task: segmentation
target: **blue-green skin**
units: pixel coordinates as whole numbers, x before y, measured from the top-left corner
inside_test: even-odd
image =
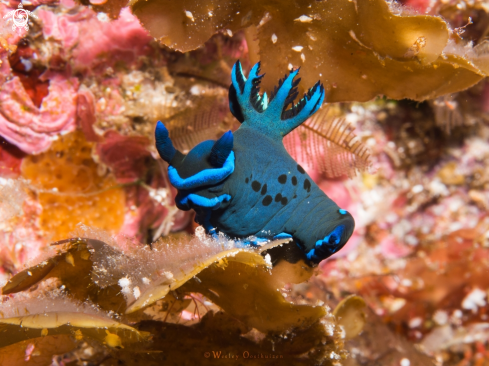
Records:
[[[244,78],[238,61],[233,69],[230,91],[230,109],[242,125],[233,135],[229,130],[218,142],[206,141],[198,145],[185,156],[174,149],[165,126],[159,121],[156,130],[156,146],[162,158],[170,163],[169,170],[170,181],[178,190],[176,205],[183,210],[195,209],[197,222],[203,226],[209,234],[221,232],[232,238],[244,239],[253,236],[263,239],[291,236],[312,264],[316,264],[338,251],[346,244],[354,229],[354,220],[348,212],[339,208],[331,199],[324,194],[303,169],[285,150],[282,140],[285,135],[297,127],[319,109],[324,98],[324,89],[318,82],[294,108],[286,110],[287,106],[295,98],[297,81],[293,82],[298,70],[291,73],[280,85],[273,98],[269,103],[265,92],[262,97],[258,92],[259,76],[259,63],[251,70],[248,80]]]

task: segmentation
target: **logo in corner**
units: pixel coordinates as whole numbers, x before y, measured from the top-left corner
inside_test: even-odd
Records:
[[[18,28],[20,29],[22,28],[26,30],[26,32],[29,28],[28,24],[29,16],[34,17],[32,18],[36,18],[38,17],[31,12],[27,10],[23,9],[23,4],[19,2],[18,9],[9,12],[2,18],[6,19],[11,17],[13,22],[12,26],[12,30],[14,31]]]

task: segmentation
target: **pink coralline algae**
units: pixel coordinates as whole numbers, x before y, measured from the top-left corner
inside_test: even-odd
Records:
[[[19,78],[15,77],[5,83],[0,89],[0,133],[6,140],[15,145],[25,152],[31,154],[39,153],[48,149],[54,136],[58,134],[74,131],[76,127],[76,101],[78,82],[77,78],[67,78],[59,74],[55,74],[50,77],[49,95],[43,100],[40,109],[35,105],[25,90]]]
[[[124,8],[121,13],[119,19],[109,22],[103,22],[98,19],[96,13],[87,8],[73,15],[67,14],[56,14],[45,9],[39,9],[38,15],[43,24],[43,34],[45,39],[53,39],[60,42],[62,47],[61,53],[70,61],[76,70],[86,70],[98,66],[106,68],[116,62],[132,62],[140,56],[149,53],[148,43],[151,39],[147,31],[142,28],[138,20],[130,13],[129,8]]]
[[[162,223],[164,219],[175,214],[181,212],[174,206],[160,204],[150,196],[150,191],[140,187],[131,187],[126,190],[126,195],[127,203],[130,209],[125,212],[124,223],[121,229],[121,234],[130,237],[134,237],[138,240],[143,241],[150,240],[153,238],[145,238],[146,233],[142,233],[140,229],[144,227],[152,229],[157,229]],[[173,198],[164,196],[165,201],[171,201]],[[167,189],[159,189],[167,195],[169,195]],[[188,223],[188,213],[183,213],[187,218],[186,223]]]
[[[1,223],[0,228],[0,262],[2,265],[0,268],[0,281],[3,281],[7,272],[15,272],[27,262],[39,257],[46,248],[46,243],[40,230],[38,218],[42,209],[39,203],[30,198],[25,198],[22,185],[17,181],[12,180],[7,181],[0,177],[0,188],[2,191],[2,195],[9,194],[8,200],[3,197],[0,212]],[[14,210],[16,204],[21,208],[20,212],[9,212]],[[15,187],[21,185],[17,191],[13,191],[9,185]],[[12,214],[16,216],[11,219]]]
[[[401,3],[407,7],[411,9],[413,9],[421,13],[424,13],[428,11],[435,3],[434,1],[430,0],[402,0]]]
[[[99,161],[109,168],[119,183],[127,184],[126,193],[126,206],[128,207],[120,233],[128,237],[135,237],[142,242],[146,240],[146,233],[141,231],[141,227],[152,229],[159,233],[168,233],[170,229],[174,230],[181,230],[189,223],[190,213],[177,210],[174,201],[176,192],[165,180],[165,169],[156,163],[148,149],[149,141],[145,136],[124,136],[115,131],[108,131],[104,136],[104,141],[98,144],[96,150]],[[148,176],[152,177],[150,182]],[[147,183],[141,184],[144,180]]]
[[[86,87],[82,86],[78,92],[77,115],[77,122],[78,126],[83,132],[87,141],[94,142],[98,142],[101,138],[96,133],[93,128],[96,119],[95,110],[95,100],[92,92]]]
[[[8,34],[7,39],[3,38],[0,50],[0,111],[0,134],[9,142],[29,154],[37,154],[48,149],[56,135],[74,131],[78,124],[85,133],[88,140],[97,142],[98,138],[92,128],[94,117],[94,99],[89,90],[83,87],[78,91],[80,80],[71,75],[71,68],[80,71],[94,71],[97,65],[102,65],[104,70],[113,62],[133,62],[150,50],[148,42],[152,39],[127,8],[122,11],[119,19],[109,22],[100,21],[92,10],[85,9],[73,15],[61,12],[55,13],[42,6],[35,12],[42,24],[42,30],[49,52],[27,47],[28,53],[12,58],[11,62],[17,60],[19,65],[9,67],[8,52],[5,48],[18,45],[22,34]],[[35,99],[27,85],[32,77],[32,72],[40,63],[48,64],[51,69],[35,79],[49,81],[48,94],[42,99],[43,95]],[[0,5],[0,15],[10,11],[8,7]],[[58,9],[65,10],[66,6]]]
[[[20,166],[22,159],[27,155],[15,146],[0,138],[0,177],[9,178],[17,178],[20,174]]]
[[[39,17],[32,25],[31,29],[35,28],[36,36],[32,37],[32,31],[15,33],[0,29],[0,158],[0,172],[2,177],[19,178],[22,159],[27,155],[41,153],[49,149],[53,141],[61,135],[80,129],[87,141],[94,142],[93,157],[100,164],[100,174],[113,174],[119,183],[127,185],[126,191],[127,205],[124,223],[119,233],[145,240],[149,229],[155,230],[153,235],[167,234],[173,229],[182,229],[189,223],[189,215],[178,211],[172,202],[173,194],[166,186],[163,170],[155,162],[150,147],[152,143],[148,138],[125,128],[122,134],[115,131],[121,125],[112,122],[112,117],[123,115],[126,95],[120,91],[120,80],[127,72],[120,69],[121,65],[130,70],[139,68],[140,60],[155,48],[150,43],[152,39],[128,9],[124,9],[117,20],[111,20],[87,8],[79,7],[69,1],[62,1],[58,7],[49,7],[28,8]],[[39,234],[37,239],[49,240],[39,228],[23,225],[24,231],[8,232],[4,244],[5,249],[1,254],[0,263],[9,268],[7,272],[16,272],[25,262],[24,248],[30,248],[31,235]],[[163,172],[149,181],[145,179],[148,169],[157,170]],[[0,16],[17,6],[0,4]],[[36,223],[43,208],[39,206],[39,212],[27,215]],[[32,244],[41,250],[45,245],[45,241]],[[95,121],[102,121],[102,129],[94,127]]]
[[[6,79],[6,77],[9,73],[10,72],[10,68],[8,62],[8,54],[6,50],[0,46],[0,84],[1,84],[5,83]]]
[[[142,177],[147,167],[146,162],[152,157],[147,148],[149,141],[146,137],[140,136],[123,136],[114,131],[110,131],[105,134],[105,141],[97,146],[97,150],[100,160],[112,170],[118,182],[125,183],[133,182]]]

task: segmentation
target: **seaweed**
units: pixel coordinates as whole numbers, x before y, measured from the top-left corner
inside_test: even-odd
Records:
[[[131,365],[140,362],[142,358],[153,364],[164,361],[168,364],[180,364],[184,359],[205,364],[212,351],[234,354],[245,358],[250,355],[267,354],[267,358],[287,358],[289,362],[333,364],[335,360],[345,358],[342,339],[355,337],[363,327],[363,300],[357,297],[345,300],[335,311],[336,318],[326,306],[299,305],[287,301],[281,289],[287,281],[304,280],[304,263],[289,264],[281,262],[288,267],[277,271],[272,269],[266,251],[285,244],[288,240],[279,240],[255,249],[237,248],[234,241],[221,237],[217,240],[203,235],[190,239],[158,240],[150,248],[121,238],[113,239],[105,233],[87,228],[81,228],[90,237],[66,240],[53,244],[58,254],[26,269],[10,279],[2,290],[0,327],[4,336],[0,337],[0,357],[8,357],[6,351],[14,355],[27,348],[39,349],[44,356],[76,351],[76,347],[87,348],[87,341],[99,350],[90,355],[90,360],[106,357]],[[39,341],[39,337],[50,339],[50,343],[60,345],[52,348]],[[39,356],[31,351],[24,354],[32,357]],[[306,278],[312,275],[312,270],[306,270]]]
[[[200,46],[215,33],[221,31],[232,34],[241,29],[248,29],[248,44],[256,45],[254,38],[258,40],[259,54],[266,76],[262,83],[268,90],[280,76],[280,69],[303,66],[302,78],[307,86],[319,79],[324,83],[327,93],[326,102],[351,101],[367,101],[381,94],[394,99],[408,98],[420,101],[465,89],[481,80],[489,72],[485,61],[487,52],[482,46],[464,48],[465,44],[457,33],[452,31],[443,19],[435,16],[410,14],[401,8],[391,8],[384,0],[323,2],[303,1],[297,2],[292,6],[279,6],[273,2],[260,1],[230,2],[224,0],[207,2],[151,0],[147,1],[132,1],[130,4],[134,13],[155,38],[168,47],[183,52],[195,49]]]

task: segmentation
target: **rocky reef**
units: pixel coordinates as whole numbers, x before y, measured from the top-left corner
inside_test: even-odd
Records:
[[[18,0],[0,2],[0,280],[2,287],[0,310],[0,365],[216,364],[367,365],[483,365],[489,361],[488,293],[489,199],[489,47],[489,8],[484,1],[435,0],[297,1],[284,6],[271,1],[191,1],[47,0],[23,1],[23,9],[32,12],[27,27],[14,29],[10,11],[20,9]],[[260,87],[269,93],[284,71],[300,67],[301,85],[311,86],[319,79],[325,88],[325,106],[284,139],[285,148],[322,190],[355,219],[355,231],[344,249],[313,268],[292,253],[290,239],[270,240],[253,248],[225,235],[210,237],[194,221],[193,213],[178,210],[166,163],[159,159],[153,138],[157,120],[163,121],[177,150],[186,153],[203,140],[216,139],[240,126],[227,107],[232,66],[239,59],[246,75],[258,60],[266,74]]]

